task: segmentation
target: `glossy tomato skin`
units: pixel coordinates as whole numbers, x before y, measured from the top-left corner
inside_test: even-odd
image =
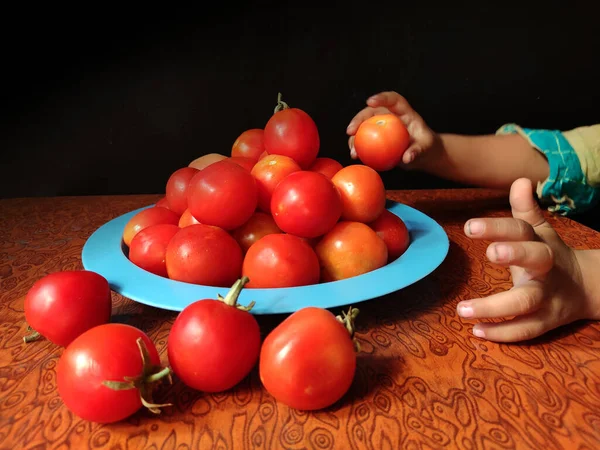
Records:
[[[109,322],[112,308],[111,291],[108,281],[102,276],[92,271],[81,270],[56,272],[47,275],[35,282],[26,295],[24,305],[26,322],[38,333],[53,343],[60,346],[65,347],[82,333],[96,326]]]
[[[315,159],[314,163],[310,166],[309,170],[314,172],[318,172],[324,175],[330,179],[338,172],[343,168],[342,164],[335,160],[331,158],[323,157]]]
[[[341,221],[333,229],[322,238],[316,246],[315,250],[319,258],[321,269],[321,281],[328,282],[345,279],[364,274],[382,267],[387,263],[388,256],[386,244],[368,225],[358,222]]]
[[[257,161],[257,160],[250,158],[246,157],[236,156],[237,157],[233,157],[229,158],[230,161],[235,163],[239,165],[245,169],[249,172],[251,172],[253,168]]]
[[[280,182],[290,174],[301,170],[300,166],[292,159],[286,156],[278,155],[267,155],[256,163],[251,172],[256,181],[258,193],[258,208],[262,211],[271,214],[271,203],[272,193]]]
[[[166,198],[169,209],[181,216],[187,208],[187,192],[190,180],[198,171],[197,169],[190,167],[186,167],[176,170],[169,178],[166,187]]]
[[[157,207],[161,207],[169,209],[167,199],[166,201],[166,197],[164,197],[157,201],[155,205]]]
[[[340,400],[352,384],[356,368],[356,355],[354,345],[348,332],[330,311],[313,307],[307,307],[292,314],[277,326],[264,340],[261,350],[259,364],[259,371],[261,382],[268,392],[279,401],[296,410],[317,410],[325,408]]]
[[[320,273],[319,261],[314,250],[304,239],[288,234],[270,234],[257,241],[248,251],[244,259],[242,271],[243,275],[249,278],[247,288],[275,288],[294,287],[315,284],[319,283]]]
[[[323,235],[333,228],[340,218],[342,211],[342,203],[340,194],[332,181],[320,173],[308,171],[299,171],[289,175],[279,183],[273,193],[271,201],[271,213],[279,228],[286,233],[305,238],[315,238]]]
[[[129,258],[132,263],[141,268],[156,275],[164,277],[168,276],[165,262],[168,243],[180,229],[177,225],[167,224],[157,224],[146,228],[136,234],[131,243],[129,251]]]
[[[399,117],[393,114],[384,114],[374,116],[364,121],[359,127],[355,136],[354,145],[358,158],[365,164],[378,171],[384,171],[391,170],[399,164],[410,143],[410,136],[406,127]]]
[[[261,154],[265,151],[264,146],[264,129],[249,129],[240,134],[233,144],[231,152],[231,157],[244,157],[252,159],[257,162]]]
[[[231,234],[240,246],[244,255],[253,244],[266,235],[270,234],[283,233],[277,226],[271,215],[261,212],[255,212],[247,222],[239,228],[233,231]]]
[[[197,158],[189,163],[188,167],[194,168],[198,170],[202,170],[212,164],[229,158],[224,155],[216,153],[210,153]]]
[[[259,327],[252,314],[228,305],[219,300],[205,299],[193,303],[185,308],[178,316],[171,329],[168,339],[168,358],[174,372],[184,384],[194,389],[205,392],[221,392],[232,388],[245,378],[257,362],[260,349],[261,340]]]
[[[384,210],[382,214],[373,222],[368,225],[382,238],[386,245],[388,250],[388,263],[393,261],[400,257],[406,251],[410,244],[410,237],[409,232],[403,220],[388,210]]]
[[[192,216],[189,210],[190,209],[186,209],[179,219],[178,225],[181,229],[187,226],[200,223]]]
[[[288,108],[277,112],[270,118],[265,127],[264,132],[264,142],[265,150],[271,155],[277,154],[287,156],[295,160],[303,170],[308,169],[316,159],[319,152],[320,144],[320,139],[317,127],[312,118],[304,111],[297,108]]]
[[[157,224],[170,224],[177,225],[179,221],[180,216],[174,212],[166,208],[156,206],[142,210],[134,215],[128,222],[124,228],[123,235],[123,241],[125,245],[129,247],[134,236],[143,229],[149,226]]]
[[[103,381],[124,381],[124,377],[136,377],[142,373],[143,365],[140,351],[136,342],[138,338],[142,339],[147,349],[153,365],[160,366],[160,359],[155,346],[145,333],[138,329],[129,325],[117,323],[110,323],[93,328],[81,335],[69,345],[61,356],[57,366],[57,386],[60,397],[69,410],[82,419],[98,423],[110,423],[122,420],[137,412],[142,406],[138,389],[115,390],[103,385]]]
[[[256,209],[258,200],[257,188],[255,180],[251,173],[234,162],[224,160],[212,164],[195,175],[190,182],[188,193],[188,207],[193,217],[203,224],[217,226],[227,230],[232,230],[241,226],[250,218]]]
[[[243,259],[242,250],[233,237],[220,228],[203,224],[195,224],[180,229],[170,241],[167,247],[166,258],[166,265],[168,277],[173,280],[202,285],[224,287],[231,286],[240,277]]]
[[[371,222],[378,218],[380,214],[384,211],[386,203],[386,192],[385,187],[380,175],[373,169],[367,166],[360,164],[345,167],[336,173],[332,179],[333,184],[336,186],[341,196],[342,204],[342,219],[346,221],[355,221],[365,223]]]

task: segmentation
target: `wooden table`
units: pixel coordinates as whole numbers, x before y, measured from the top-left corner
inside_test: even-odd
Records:
[[[158,417],[142,411],[123,423],[104,426],[82,421],[65,409],[56,391],[56,364],[62,350],[44,340],[25,345],[21,338],[26,332],[22,299],[34,281],[51,272],[81,268],[80,255],[85,240],[99,226],[118,215],[154,202],[159,196],[137,196],[0,200],[0,292],[2,319],[0,338],[0,449],[8,449],[308,449],[426,449],[449,448],[474,449],[600,449],[600,325],[581,322],[553,332],[531,343],[500,345],[472,337],[472,323],[458,318],[454,310],[459,300],[487,295],[510,287],[509,273],[483,259],[486,243],[471,241],[462,234],[463,223],[472,216],[508,216],[507,195],[492,191],[452,190],[440,191],[392,192],[389,196],[429,214],[443,225],[451,240],[450,254],[440,268],[422,281],[398,293],[359,305],[358,336],[362,349],[353,386],[345,398],[332,409],[316,413],[300,413],[278,404],[261,388],[256,371],[231,392],[212,396],[190,390],[177,381],[154,400],[175,403]],[[114,294],[114,316],[142,329],[154,340],[166,363],[166,339],[176,314],[137,304]],[[554,217],[550,221],[569,244],[581,248],[600,247],[600,234],[568,220]],[[281,320],[282,316],[258,318],[265,333]]]

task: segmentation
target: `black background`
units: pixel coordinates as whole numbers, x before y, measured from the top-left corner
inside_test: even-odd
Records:
[[[290,7],[286,2],[233,4],[225,2],[186,9],[169,9],[166,3],[129,12],[107,5],[80,4],[79,9],[7,12],[3,34],[3,109],[1,197],[109,194],[161,193],[170,173],[200,155],[213,152],[228,154],[235,139],[246,128],[263,127],[271,114],[280,90],[289,104],[305,110],[315,119],[321,134],[321,154],[350,164],[345,127],[370,94],[391,89],[404,94],[437,132],[490,133],[506,122],[516,122],[524,126],[563,129],[600,122],[597,61],[600,52],[597,16],[593,2],[531,6],[495,2],[472,5],[448,2],[436,7],[429,3],[400,2],[322,3],[328,7]],[[395,170],[383,175],[388,189],[455,186],[433,177]]]

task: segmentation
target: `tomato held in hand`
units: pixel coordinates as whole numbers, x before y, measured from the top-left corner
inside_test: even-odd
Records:
[[[197,158],[191,162],[188,166],[194,168],[198,170],[202,170],[216,162],[227,159],[227,156],[222,155],[217,153],[210,153]]]
[[[367,225],[357,222],[339,222],[331,231],[324,236],[316,246],[315,250],[319,258],[321,267],[321,281],[326,282],[341,280],[364,274],[382,267],[387,263],[388,254],[385,242]]]
[[[168,277],[173,280],[202,285],[223,287],[232,285],[241,273],[243,258],[241,249],[233,237],[220,228],[203,224],[195,224],[180,229],[170,241],[167,247],[166,262]]]
[[[65,347],[79,335],[91,328],[109,322],[112,308],[110,287],[108,281],[100,275],[91,271],[83,270],[79,271],[65,271],[52,273],[35,282],[26,295],[24,306],[26,321],[35,333],[24,338],[24,342],[30,342],[42,336],[57,345]]]
[[[278,155],[268,155],[256,163],[251,172],[256,181],[258,193],[258,208],[264,212],[271,213],[271,203],[272,193],[279,183],[290,174],[301,170],[300,166],[292,159],[286,156]]]
[[[358,310],[351,307],[349,314],[336,317],[328,310],[312,307],[308,307],[295,312],[278,325],[265,339],[260,352],[259,371],[261,381],[265,388],[274,398],[292,408],[299,410],[319,410],[332,405],[343,397],[353,383],[356,367],[356,351],[359,345],[353,340],[354,332],[354,321],[358,314]]]
[[[343,168],[342,164],[335,160],[331,158],[322,157],[316,159],[314,163],[310,166],[309,170],[315,172],[321,173],[330,179],[338,172]]]
[[[187,203],[187,192],[190,181],[198,171],[197,169],[189,167],[177,169],[169,178],[166,185],[166,197],[169,209],[181,216],[188,206]]]
[[[332,179],[333,184],[337,187],[342,199],[342,219],[346,221],[353,221],[367,223],[377,219],[384,210],[386,202],[386,193],[383,181],[378,173],[368,166],[358,164],[347,166],[336,173]]]
[[[231,154],[232,157],[245,157],[257,161],[262,153],[265,151],[264,146],[264,130],[260,129],[250,129],[243,132],[235,141],[232,147]]]
[[[200,223],[200,222],[195,219],[191,214],[189,210],[190,209],[186,209],[179,219],[178,225],[181,229],[187,226]]]
[[[289,234],[270,234],[257,241],[248,251],[244,259],[242,271],[243,275],[250,278],[248,288],[275,288],[294,287],[315,284],[319,282],[320,272],[319,261],[313,248],[303,239]]]
[[[271,211],[276,223],[281,230],[287,233],[306,238],[314,238],[323,235],[333,228],[340,218],[342,210],[342,204],[339,192],[330,179],[319,173],[307,171],[299,171],[291,174],[279,183],[273,193],[271,203]]]
[[[308,169],[315,160],[318,154],[320,146],[320,139],[317,127],[312,118],[304,111],[297,108],[290,108],[286,103],[281,100],[281,94],[278,95],[278,104],[273,115],[266,124],[264,131],[264,142],[265,150],[271,155],[277,154],[287,156],[293,159],[297,162],[302,169]]]
[[[244,254],[256,242],[263,237],[270,234],[283,233],[277,226],[274,220],[270,214],[259,212],[255,212],[247,222],[239,228],[233,231],[231,234],[238,243]]]
[[[66,407],[81,419],[98,423],[112,423],[125,419],[139,410],[144,405],[152,412],[156,414],[160,413],[160,408],[168,405],[153,404],[152,393],[155,385],[163,379],[167,379],[171,371],[167,368],[161,368],[159,355],[155,346],[148,336],[140,330],[129,325],[117,323],[110,323],[90,329],[78,337],[66,348],[57,365],[57,385],[59,394]]]
[[[257,188],[255,180],[251,173],[234,162],[228,160],[224,160],[212,164],[199,172],[191,179],[188,191],[188,207],[193,217],[203,224],[217,226],[227,230],[232,230],[241,226],[249,219],[256,209],[257,205]]]
[[[365,164],[378,171],[387,171],[397,166],[400,162],[404,153],[408,148],[410,141],[410,136],[406,127],[399,117],[393,114],[383,114],[374,116],[364,121],[359,127],[356,133],[354,141],[354,145],[358,158]]]
[[[409,233],[404,221],[394,214],[385,209],[378,219],[368,225],[382,238],[386,245],[388,250],[388,263],[394,261],[406,251],[410,243],[410,238]]]
[[[141,268],[156,275],[164,277],[168,277],[166,266],[166,252],[168,244],[173,237],[180,229],[177,225],[167,224],[157,224],[146,228],[141,231],[133,238],[129,251],[129,258],[132,263]]]
[[[129,247],[134,236],[140,231],[149,226],[159,224],[170,224],[177,225],[181,216],[166,208],[155,206],[143,210],[134,215],[128,222],[124,228],[123,235],[123,241],[125,245]]]
[[[232,388],[248,375],[257,362],[260,350],[261,339],[259,326],[253,315],[249,313],[253,303],[246,307],[236,304],[239,294],[248,278],[242,278],[235,283],[225,298],[199,300],[186,307],[177,317],[171,329],[168,339],[168,358],[173,371],[185,385],[197,390],[207,392],[221,392]]]

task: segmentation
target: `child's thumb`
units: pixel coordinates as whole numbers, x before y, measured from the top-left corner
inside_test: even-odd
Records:
[[[512,210],[512,214],[515,219],[520,219],[528,223],[535,229],[544,228],[548,228],[552,229],[551,225],[547,222],[540,207],[533,196],[533,188],[531,180],[524,178],[520,178],[513,182],[510,192],[510,202]]]

